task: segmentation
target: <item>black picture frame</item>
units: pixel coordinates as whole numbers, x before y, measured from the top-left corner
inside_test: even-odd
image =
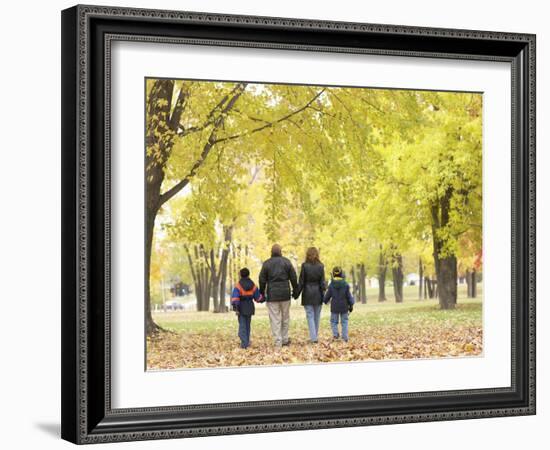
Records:
[[[535,35],[524,34],[263,17],[242,16],[79,5],[62,11],[62,438],[78,444],[227,434],[248,433],[535,414]],[[512,234],[512,360],[511,387],[502,388],[285,400],[207,405],[112,409],[110,387],[111,365],[110,342],[110,156],[109,151],[110,43],[116,39],[174,43],[181,42],[266,48],[291,49],[510,62],[512,69],[512,173],[512,208],[511,212]]]

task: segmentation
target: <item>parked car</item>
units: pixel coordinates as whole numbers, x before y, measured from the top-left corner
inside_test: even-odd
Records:
[[[166,309],[169,310],[181,310],[185,309],[184,305],[181,303],[177,301],[168,301],[170,302],[166,302]]]

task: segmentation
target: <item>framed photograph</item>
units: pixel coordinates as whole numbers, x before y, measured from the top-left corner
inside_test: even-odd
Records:
[[[77,444],[535,414],[535,35],[524,34],[75,5],[62,15],[62,437]]]

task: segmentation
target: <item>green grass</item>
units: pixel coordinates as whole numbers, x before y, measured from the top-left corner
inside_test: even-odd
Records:
[[[407,286],[404,290],[404,302],[400,304],[395,303],[391,286],[387,288],[388,302],[378,303],[377,298],[377,289],[367,289],[367,304],[356,304],[350,318],[350,328],[374,326],[408,326],[413,327],[433,324],[460,325],[481,325],[482,313],[482,299],[481,285],[478,289],[478,299],[468,299],[465,295],[465,286],[459,286],[459,295],[456,310],[441,310],[437,300],[417,300],[418,291],[416,286]],[[158,312],[154,314],[155,321],[163,328],[180,333],[188,332],[234,334],[235,317],[233,313],[217,314],[210,312],[179,311],[175,312]],[[304,311],[299,301],[292,301],[291,312],[291,332],[307,331]],[[257,305],[253,323],[254,330],[258,332],[269,332],[269,320],[265,305]],[[330,305],[323,306],[321,327],[329,327]]]

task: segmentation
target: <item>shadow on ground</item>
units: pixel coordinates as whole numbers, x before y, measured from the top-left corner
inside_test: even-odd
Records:
[[[59,423],[37,423],[35,427],[39,429],[43,432],[51,436],[59,438],[61,435],[61,427]]]

